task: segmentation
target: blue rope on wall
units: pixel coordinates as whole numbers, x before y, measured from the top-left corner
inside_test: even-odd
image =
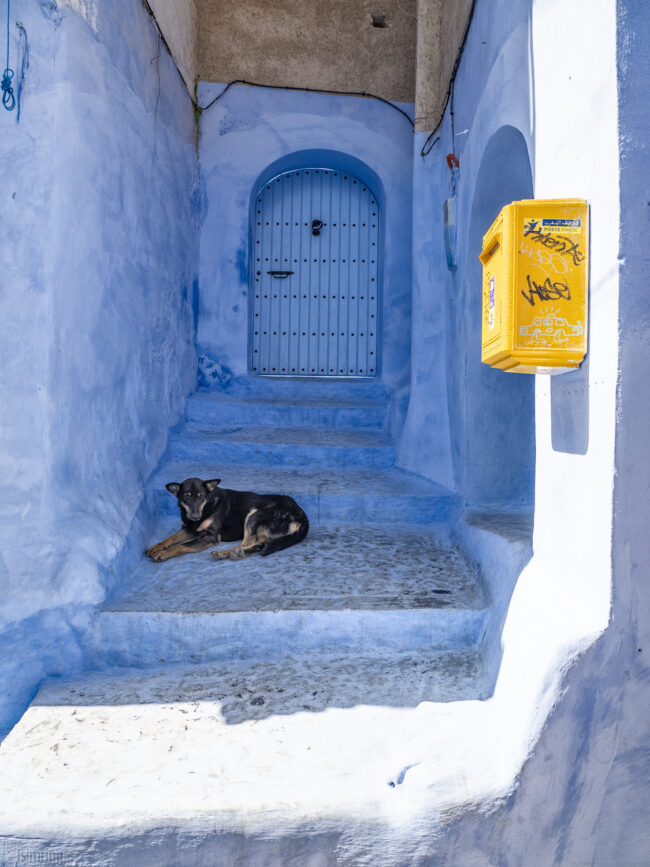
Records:
[[[19,32],[22,50],[21,55],[21,65],[16,97],[17,101],[17,111],[16,122],[20,122],[21,102],[21,98],[25,80],[25,72],[29,67],[29,45],[26,30],[22,22],[17,21],[16,26]]]
[[[10,38],[9,34],[10,26],[10,0],[7,0],[7,41],[6,64],[3,74],[1,83],[2,97],[2,104],[6,110],[11,111],[16,107],[16,100],[12,85],[12,80],[14,76],[14,72],[9,66],[9,60]]]

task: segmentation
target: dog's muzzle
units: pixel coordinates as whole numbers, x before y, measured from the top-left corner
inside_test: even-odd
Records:
[[[185,503],[181,503],[182,508],[184,510],[188,520],[192,522],[200,522],[202,518],[202,514],[204,509],[204,505],[202,502],[198,507],[193,507]]]

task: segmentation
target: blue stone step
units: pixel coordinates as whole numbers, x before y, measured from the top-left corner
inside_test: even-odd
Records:
[[[183,431],[170,439],[169,452],[172,458],[225,465],[234,464],[242,465],[329,468],[387,468],[395,463],[395,450],[391,439],[386,433],[378,431],[355,431],[319,428],[283,428],[236,426],[225,428],[211,428],[189,425]]]
[[[294,427],[312,427],[365,429],[383,429],[386,423],[387,405],[385,401],[370,401],[345,402],[315,397],[300,399],[280,399],[276,397],[246,397],[217,393],[196,393],[189,398],[187,404],[187,419],[190,423],[216,426],[243,425],[251,426],[266,425],[285,428]]]
[[[441,486],[413,474],[394,468],[382,470],[353,469],[336,471],[319,469],[255,468],[248,466],[225,466],[217,462],[208,464],[177,462],[164,465],[156,474],[149,487],[149,503],[153,514],[178,515],[177,500],[165,490],[165,484],[191,477],[207,478],[221,478],[223,487],[239,490],[249,490],[261,493],[279,493],[293,496],[306,512],[312,525],[328,522],[393,524],[397,523],[422,525],[449,522],[457,511],[458,503],[456,495]]]
[[[250,658],[271,659],[288,655],[343,652],[353,657],[376,652],[423,652],[471,649],[481,644],[487,615],[487,598],[478,573],[456,548],[426,527],[330,526],[313,527],[304,542],[266,558],[252,556],[243,561],[215,561],[208,551],[154,564],[143,556],[134,571],[97,614],[87,637],[86,651],[91,666],[124,666]],[[151,541],[157,541],[177,528],[175,520],[167,518],[161,521]]]
[[[276,398],[282,400],[307,400],[315,399],[352,402],[371,400],[388,402],[388,394],[381,381],[374,379],[329,379],[325,380],[311,379],[298,379],[249,376],[251,377],[233,377],[222,383],[214,390],[201,391],[200,394],[222,394],[264,399]]]

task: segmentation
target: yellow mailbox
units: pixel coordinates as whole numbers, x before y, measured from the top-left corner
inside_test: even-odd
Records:
[[[484,237],[480,258],[483,270],[482,361],[503,371],[526,373],[561,373],[578,367],[584,358],[587,348],[588,256],[589,245],[588,204],[580,199],[516,201],[504,207]]]

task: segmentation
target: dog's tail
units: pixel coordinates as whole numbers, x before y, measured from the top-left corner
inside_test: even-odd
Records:
[[[307,536],[309,529],[309,522],[307,516],[303,513],[297,529],[293,533],[265,542],[259,552],[261,556],[266,556],[294,545],[300,542]]]

